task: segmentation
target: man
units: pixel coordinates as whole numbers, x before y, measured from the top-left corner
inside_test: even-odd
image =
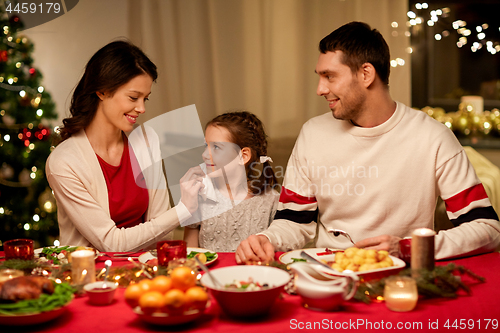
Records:
[[[236,252],[236,262],[241,263],[258,260],[268,261],[274,259],[274,251],[287,251],[301,248],[314,239],[317,247],[346,248],[353,245],[346,238],[328,233],[328,229],[341,229],[349,233],[357,247],[388,251],[397,256],[400,250],[399,241],[405,237],[409,237],[415,228],[433,228],[433,216],[438,195],[445,200],[449,217],[456,227],[438,233],[435,240],[436,259],[492,251],[500,244],[500,222],[463,149],[450,130],[424,113],[392,100],[388,85],[390,66],[389,48],[379,32],[360,22],[351,22],[334,31],[320,42],[320,53],[316,68],[319,79],[317,94],[325,97],[332,112],[311,119],[302,128],[288,163],[277,213],[271,226],[263,233],[251,236],[241,243]]]

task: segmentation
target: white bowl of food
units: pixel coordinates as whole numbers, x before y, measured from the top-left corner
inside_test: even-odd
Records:
[[[253,265],[245,265],[241,266],[231,266],[214,269],[209,272],[223,285],[220,287],[214,282],[208,274],[204,274],[200,281],[202,285],[208,289],[221,308],[227,315],[235,317],[252,317],[266,315],[274,304],[286,285],[291,280],[291,275],[286,271],[274,267]]]

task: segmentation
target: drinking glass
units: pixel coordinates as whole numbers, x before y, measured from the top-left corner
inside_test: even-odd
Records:
[[[157,250],[158,264],[162,266],[168,266],[169,262],[176,259],[185,259],[187,256],[187,246],[185,241],[179,240],[174,240],[170,241],[161,241],[157,243]]]
[[[34,241],[30,239],[16,239],[12,240],[4,241],[4,248],[5,256],[6,260],[11,259],[17,259],[30,260],[34,258]]]

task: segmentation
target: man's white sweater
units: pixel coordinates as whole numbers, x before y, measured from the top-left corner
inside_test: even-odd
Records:
[[[320,247],[345,248],[353,245],[343,237],[335,237],[326,231],[331,228],[346,230],[355,242],[366,238],[387,234],[402,237],[409,237],[415,228],[432,228],[436,202],[438,195],[446,202],[448,216],[456,227],[438,233],[435,242],[437,259],[494,250],[500,243],[500,224],[497,216],[461,145],[449,129],[422,112],[397,103],[396,111],[389,120],[378,126],[371,128],[358,127],[347,121],[337,120],[329,113],[311,119],[302,128],[288,163],[277,213],[269,229],[264,232],[278,251],[301,248],[318,233],[316,245]],[[318,211],[320,224],[316,224]]]

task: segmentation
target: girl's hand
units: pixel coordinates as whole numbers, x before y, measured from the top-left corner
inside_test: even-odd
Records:
[[[198,194],[204,187],[202,180],[205,175],[200,166],[195,166],[197,167],[190,168],[186,173],[180,180],[181,197],[181,201],[186,207],[192,215],[197,209],[198,207]]]

